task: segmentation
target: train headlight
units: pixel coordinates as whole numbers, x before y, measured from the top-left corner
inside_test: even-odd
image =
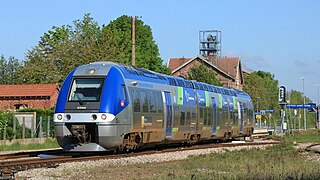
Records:
[[[58,114],[57,117],[58,120],[62,120],[63,116],[60,114]]]
[[[88,69],[88,74],[95,74],[95,69],[90,69],[89,71]]]
[[[102,120],[106,120],[107,116],[106,114],[102,114],[101,117]]]
[[[93,120],[96,120],[97,119],[97,115],[95,114],[93,114],[92,117]]]

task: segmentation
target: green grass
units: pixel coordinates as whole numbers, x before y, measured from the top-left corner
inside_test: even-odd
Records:
[[[308,130],[306,131],[303,130],[299,131],[295,131],[294,133],[283,136],[282,138],[278,137],[271,137],[274,139],[282,140],[286,142],[292,142],[305,143],[309,142],[310,143],[320,143],[320,130]]]
[[[194,156],[190,156],[185,160],[171,161],[158,163],[138,164],[133,164],[122,166],[105,166],[101,168],[93,167],[73,169],[70,175],[70,170],[62,176],[71,176],[70,179],[80,177],[84,179],[89,179],[94,177],[96,179],[105,179],[106,176],[110,179],[189,179],[247,179],[251,180],[262,179],[278,179],[282,180],[291,179],[320,179],[320,169],[319,162],[311,161],[306,158],[306,156],[314,157],[319,155],[311,152],[306,152],[302,149],[297,149],[290,143],[280,143],[282,144],[272,146],[265,149],[246,149],[235,151],[229,151],[218,153],[214,153],[206,155]]]
[[[320,168],[316,162],[306,161],[303,157],[302,150],[296,149],[290,144],[286,143],[267,148],[266,150],[255,149],[249,150],[231,151],[223,153],[217,153],[204,156],[190,157],[188,160],[187,166],[183,167],[186,171],[192,172],[185,176],[185,178],[189,178],[194,175],[200,179],[214,178],[220,179],[303,179],[301,178],[310,179],[320,179]],[[207,169],[206,173],[197,172],[193,169]]]
[[[58,148],[60,147],[57,142],[56,139],[47,139],[44,143],[32,144],[23,144],[17,143],[10,145],[8,145],[0,146],[0,151],[7,151],[24,150],[34,150],[43,149]]]

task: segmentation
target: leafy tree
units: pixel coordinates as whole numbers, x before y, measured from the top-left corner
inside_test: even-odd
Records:
[[[271,119],[266,115],[262,116],[261,122],[265,122],[264,121],[274,127],[275,126],[279,126],[280,124],[280,107],[278,104],[278,80],[275,79],[274,75],[268,72],[262,71],[257,71],[245,76],[244,77],[244,82],[245,82],[243,90],[248,93],[251,97],[254,105],[255,111],[259,110],[264,110],[271,109],[276,111],[272,114],[272,118]]]
[[[92,62],[98,60],[96,56],[97,55],[96,50],[98,45],[97,40],[100,35],[100,28],[96,22],[88,15],[87,13],[82,21],[78,20],[72,22],[74,26],[66,25],[59,27],[55,26],[41,37],[40,43],[27,53],[27,59],[23,71],[24,76],[23,81],[27,83],[49,83],[62,82],[69,72],[74,68],[80,65]]]
[[[206,83],[218,86],[222,86],[222,84],[216,77],[216,72],[211,69],[203,64],[200,64],[200,65],[190,68],[189,72],[188,73],[188,79]]]
[[[259,110],[266,109],[273,109],[277,111],[273,116],[278,118],[274,118],[274,120],[278,120],[278,126],[280,122],[280,106],[278,103],[278,82],[271,73],[262,71],[256,71],[244,77],[245,79],[244,91],[249,93],[253,101],[256,110],[258,105]],[[290,90],[286,95],[286,99],[292,104],[303,104],[303,96],[301,92],[294,90]],[[307,127],[314,127],[315,121],[315,114],[307,113]],[[292,128],[293,110],[291,109],[286,109],[286,120],[289,119],[289,128]],[[312,102],[310,98],[306,97],[306,103]],[[299,114],[302,114],[302,118],[303,120],[303,109],[299,110]]]
[[[8,123],[8,118],[6,114],[5,113],[5,112],[0,111],[0,135],[3,135],[4,130],[5,126],[6,128]],[[2,136],[0,136],[0,137],[4,137]]]
[[[139,67],[149,69],[161,73],[170,74],[169,70],[166,66],[162,65],[162,61],[159,53],[159,49],[153,38],[151,26],[145,25],[143,21],[138,19],[136,23],[136,65]],[[131,30],[131,17],[124,15],[109,23],[111,24],[103,27],[103,32],[108,34],[109,36],[113,37],[113,43],[110,44],[110,47],[117,50],[113,57],[114,61],[123,63],[127,64],[131,64],[132,55]]]
[[[131,58],[130,17],[126,16],[122,16],[106,25],[100,27],[97,22],[90,17],[90,14],[85,14],[83,20],[75,20],[72,25],[64,25],[60,27],[55,26],[41,37],[39,44],[29,51],[22,71],[23,77],[21,78],[24,83],[51,83],[62,82],[71,70],[80,65],[96,61],[111,61],[131,64]],[[137,66],[160,72],[169,74],[169,70],[166,66],[162,65],[162,61],[159,56],[159,50],[153,39],[151,28],[143,23],[140,19],[137,22],[136,62]]]
[[[1,76],[0,80],[0,84],[19,84],[21,83],[19,78],[20,76],[20,71],[22,67],[22,65],[19,61],[19,60],[11,56],[7,60],[4,56],[0,56],[0,76]]]
[[[278,80],[275,79],[273,74],[263,71],[257,71],[245,76],[244,79],[245,84],[244,85],[244,91],[248,93],[251,97],[256,108],[258,104],[258,106],[259,110],[264,109],[279,109],[278,104]]]
[[[303,94],[302,92],[296,90],[292,90],[288,92],[287,92],[286,96],[290,104],[302,104],[304,103]],[[307,109],[306,111],[306,115],[307,127],[314,127],[315,125],[315,120],[316,116],[315,113],[310,113]],[[290,119],[294,119],[294,110],[292,109],[286,109],[288,116]],[[304,118],[303,109],[297,109],[297,116],[302,119],[299,120],[304,120]],[[306,104],[311,103],[312,103],[312,100],[310,98],[306,97],[305,96],[305,100]],[[298,124],[296,121],[296,128],[298,128]],[[301,124],[301,128],[303,128],[303,124]],[[293,124],[293,121],[292,122]]]
[[[303,97],[302,92],[294,90],[289,91],[286,95],[287,100],[288,99],[290,104],[303,104],[304,100],[303,102]]]
[[[0,77],[2,77],[0,80],[0,84],[5,84],[6,81],[4,77],[5,77],[6,73],[6,65],[7,67],[6,62],[6,60],[4,56],[1,56],[0,59]]]

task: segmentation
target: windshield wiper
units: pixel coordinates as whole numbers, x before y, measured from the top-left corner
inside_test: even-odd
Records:
[[[78,98],[79,102],[80,105],[84,105],[84,103],[82,99],[81,98],[78,93],[75,93],[76,97]]]

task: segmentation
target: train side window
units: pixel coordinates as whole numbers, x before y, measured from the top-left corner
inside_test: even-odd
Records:
[[[173,122],[175,128],[176,127],[177,127],[180,120],[179,117],[180,113],[179,108],[178,106],[175,106],[173,107],[174,111],[174,124]]]
[[[180,106],[180,126],[184,126],[185,124],[185,108],[182,106]]]
[[[204,111],[203,107],[198,108],[200,109],[200,118],[202,119],[204,116]]]
[[[192,111],[191,115],[192,119],[192,122],[195,122],[196,120],[196,107],[192,107],[191,109]]]
[[[207,112],[207,108],[204,108],[204,125],[208,125],[208,119]]]
[[[213,123],[212,124],[213,120],[213,114],[212,109],[209,108],[208,111],[208,122],[207,120],[208,124],[208,125],[212,125]]]
[[[234,122],[234,111],[230,109],[229,113],[230,111],[230,122],[233,126]]]
[[[146,91],[143,90],[139,93],[141,94],[141,98],[142,110],[144,112],[149,112],[148,99]]]
[[[191,123],[191,108],[190,107],[186,107],[186,125],[190,125]]]
[[[138,92],[136,90],[132,89],[131,92],[132,93],[133,105],[134,112],[141,112],[140,104],[140,100]]]
[[[155,92],[154,95],[155,93],[156,105],[157,111],[158,113],[162,113],[163,111],[163,103],[162,96],[161,92]]]
[[[148,93],[149,95],[149,108],[151,113],[156,113],[156,105],[154,92],[150,92]]]

